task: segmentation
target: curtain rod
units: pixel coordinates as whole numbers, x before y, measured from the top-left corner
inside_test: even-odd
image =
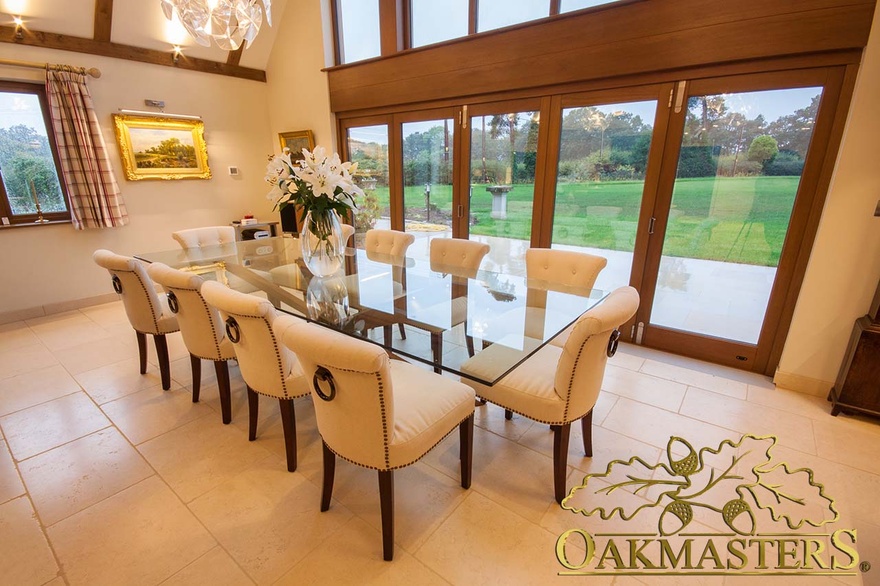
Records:
[[[57,65],[45,63],[24,61],[7,59],[0,59],[0,65],[14,66],[41,69],[61,69],[68,68],[73,71],[85,74],[97,79],[101,77],[101,71],[96,68],[88,68],[63,65]]]

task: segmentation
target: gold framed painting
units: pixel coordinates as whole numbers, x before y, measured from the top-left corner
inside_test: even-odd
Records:
[[[206,144],[204,138],[204,124],[202,120],[174,118],[158,116],[144,116],[121,114],[114,114],[115,131],[122,158],[126,178],[133,181],[151,179],[169,180],[176,179],[211,179],[211,173],[208,163]]]
[[[306,148],[312,151],[315,147],[314,138],[311,130],[303,130],[281,133],[279,133],[280,144],[282,151],[286,148],[290,149],[292,155],[302,158],[302,149]]]

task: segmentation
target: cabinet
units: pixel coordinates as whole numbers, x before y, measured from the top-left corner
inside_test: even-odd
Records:
[[[265,231],[269,232],[271,238],[278,235],[278,222],[261,222],[245,225],[238,222],[233,222],[232,225],[234,227],[237,241],[249,240],[253,240],[253,234],[257,231]]]
[[[880,284],[871,307],[869,314],[856,321],[836,383],[829,397],[833,404],[831,413],[836,416],[842,410],[851,410],[880,417]]]

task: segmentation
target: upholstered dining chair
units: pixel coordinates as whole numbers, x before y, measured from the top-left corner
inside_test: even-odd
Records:
[[[599,274],[607,264],[607,259],[597,255],[576,251],[536,248],[529,248],[526,252],[526,269],[530,287],[540,282],[539,287],[549,290],[578,293],[588,292],[592,289]],[[570,326],[552,339],[550,343],[562,348],[574,327]]]
[[[172,236],[180,245],[183,249],[201,248],[234,243],[236,239],[235,230],[232,226],[209,226],[199,228],[187,229],[173,232]]]
[[[311,323],[298,322],[292,324],[282,335],[284,342],[299,358],[313,397],[318,428],[323,441],[324,468],[321,512],[329,509],[334,480],[336,454],[355,464],[378,471],[384,559],[390,561],[393,557],[394,528],[393,471],[416,462],[458,426],[460,435],[461,487],[469,488],[471,481],[474,393],[467,386],[402,361],[391,360],[382,348]]]
[[[100,249],[94,252],[93,259],[96,263],[110,272],[114,290],[121,296],[129,321],[136,333],[138,345],[140,373],[145,375],[147,366],[147,349],[146,334],[153,335],[160,371],[162,388],[166,390],[170,389],[170,365],[166,335],[178,331],[178,320],[170,310],[164,295],[159,295],[143,264],[137,259],[116,254],[108,250]]]
[[[366,232],[364,245],[367,257],[382,262],[402,262],[409,248],[415,240],[414,236],[405,232],[387,229],[372,229]],[[386,345],[390,346],[391,334],[391,325],[385,325],[384,330]],[[398,322],[399,335],[403,339],[407,339],[403,322]]]
[[[581,420],[584,450],[587,457],[592,457],[592,411],[600,392],[607,359],[615,353],[620,334],[617,328],[635,314],[639,304],[639,295],[633,287],[623,287],[614,291],[601,303],[585,313],[578,320],[563,347],[548,344],[492,386],[487,386],[469,379],[462,378],[463,382],[474,388],[477,394],[490,402],[534,420],[551,425],[554,435],[554,488],[556,501],[560,503],[566,494],[567,458],[571,423]],[[493,344],[462,364],[462,372],[477,375],[498,359],[499,354],[509,350],[500,345]]]
[[[295,472],[297,465],[296,433],[294,399],[309,394],[309,389],[298,360],[280,341],[280,331],[296,319],[290,316],[279,316],[270,301],[251,295],[235,291],[215,281],[205,281],[200,291],[208,304],[218,309],[224,322],[227,335],[234,348],[242,376],[247,386],[249,413],[249,441],[256,440],[259,401],[258,394],[278,399],[280,407],[285,444],[288,471]]]
[[[164,264],[156,262],[147,267],[147,271],[152,280],[161,285],[165,290],[170,311],[176,315],[184,342],[190,354],[192,374],[192,402],[199,402],[201,377],[201,360],[213,361],[216,374],[221,405],[222,422],[227,425],[231,420],[231,403],[228,361],[235,358],[235,352],[232,344],[227,337],[218,311],[209,305],[202,296],[200,290],[204,281],[200,276],[168,267]]]

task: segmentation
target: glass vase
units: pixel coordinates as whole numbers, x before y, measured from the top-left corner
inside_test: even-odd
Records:
[[[335,276],[331,277],[314,277],[309,283],[306,294],[307,314],[313,320],[342,329],[346,324],[349,312],[349,303],[347,287],[341,277]]]
[[[328,210],[322,213],[316,213],[309,211],[306,215],[300,235],[301,252],[304,262],[313,275],[320,277],[330,276],[335,273],[341,268],[344,257],[345,245],[342,235],[341,223],[338,214],[332,210]]]

